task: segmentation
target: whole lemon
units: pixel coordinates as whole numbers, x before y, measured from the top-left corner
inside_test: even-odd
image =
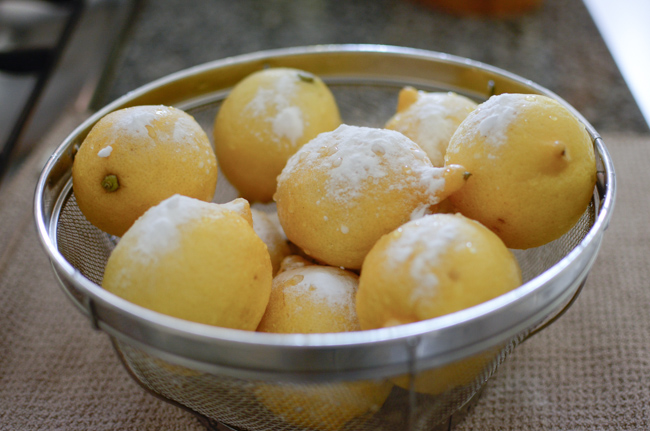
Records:
[[[178,195],[174,195],[148,210],[122,237],[108,259],[102,284],[105,289],[131,302],[158,312],[183,319],[216,326],[248,330],[255,330],[268,303],[272,280],[272,266],[266,247],[245,218],[224,206]]]
[[[278,187],[275,197],[279,219],[288,238],[309,256],[329,265],[355,269],[360,268],[366,254],[380,237],[412,219],[422,216],[433,206],[463,185],[466,177],[464,167],[457,165],[435,168],[419,146],[402,134],[392,130],[342,125],[333,131],[322,133],[300,149],[289,161],[278,178]]]
[[[444,166],[444,157],[451,137],[460,123],[477,107],[477,103],[468,98],[452,92],[431,92],[419,91],[412,87],[405,87],[400,91],[398,100],[397,111],[395,115],[389,119],[385,126],[388,129],[399,131],[417,143],[426,153],[434,166]]]
[[[476,305],[505,293],[520,285],[522,281],[520,268],[514,256],[494,233],[479,223],[458,214],[432,214],[407,223],[381,238],[368,254],[362,267],[356,301],[357,312],[362,329],[375,329],[420,321],[444,315]]]
[[[251,74],[238,83],[229,94],[217,113],[213,130],[216,154],[225,178],[250,202],[270,202],[276,187],[276,179],[289,158],[304,144],[322,132],[333,130],[341,123],[338,107],[330,90],[320,78],[305,71],[289,68],[269,68]]]
[[[298,256],[289,256],[283,261],[281,272],[275,276],[268,306],[258,328],[259,332],[288,333],[325,333],[354,331],[360,329],[355,310],[355,296],[358,284],[358,276],[354,273],[338,268],[313,264]],[[351,420],[363,421],[382,406],[391,391],[392,383],[385,381],[355,381],[323,384],[298,384],[284,383],[259,385],[255,390],[256,398],[284,422],[311,429],[328,430],[338,430]]]
[[[165,106],[136,106],[118,110],[108,114],[97,122],[83,141],[75,157],[72,170],[73,188],[77,203],[84,216],[94,225],[109,234],[120,236],[148,209],[174,194],[180,194],[207,201],[214,197],[217,179],[217,161],[208,137],[193,117],[181,110]]]
[[[432,395],[439,395],[457,388],[475,385],[476,390],[485,383],[493,371],[495,363],[501,348],[493,348],[472,356],[438,367],[421,371],[415,374],[412,381],[410,375],[403,375],[391,379],[392,382],[404,389],[411,389],[416,392]]]
[[[482,104],[463,121],[451,139],[445,158],[446,162],[462,164],[472,173],[465,186],[449,198],[455,208],[468,217],[478,220],[500,236],[509,248],[524,249],[540,246],[558,238],[570,230],[584,213],[592,197],[596,180],[596,165],[593,143],[584,125],[566,108],[557,101],[546,96],[518,94],[503,94],[492,97]]]
[[[268,306],[257,330],[261,332],[288,333],[323,333],[361,330],[355,310],[355,299],[358,283],[358,277],[355,273],[335,267],[312,264],[303,259],[301,265],[296,263],[297,256],[289,256],[290,266],[283,265],[284,270],[274,277]]]
[[[282,421],[304,429],[314,430],[335,431],[343,429],[359,429],[355,427],[346,428],[346,424],[355,421],[355,425],[361,426],[380,409],[388,397],[393,386],[389,381],[356,381],[354,382],[301,384],[285,383],[259,385],[255,390],[256,397],[261,402]]]

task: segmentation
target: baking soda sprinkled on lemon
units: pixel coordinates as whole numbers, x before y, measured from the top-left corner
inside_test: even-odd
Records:
[[[180,194],[207,201],[213,198],[217,180],[217,160],[208,138],[198,123],[191,116],[176,108],[163,106],[135,106],[110,113],[98,121],[84,140],[75,157],[72,170],[74,193],[80,210],[93,225],[110,234],[120,236],[150,207],[175,194]]]
[[[305,263],[282,271],[274,279],[269,304],[257,331],[283,333],[323,333],[360,330],[355,308],[355,296],[358,284],[358,276],[354,273],[339,268]]]
[[[495,234],[480,224],[459,214],[433,214],[408,223],[381,238],[367,255],[362,268],[356,302],[358,315],[362,329],[374,329],[425,320],[464,309],[496,297],[513,289],[521,284],[521,271],[513,255]]]
[[[451,139],[445,159],[447,163],[463,164],[472,175],[462,189],[450,196],[450,201],[456,209],[465,215],[482,223],[499,235],[509,248],[523,249],[540,246],[558,238],[574,226],[587,208],[592,197],[596,180],[596,163],[592,140],[584,125],[565,107],[553,99],[542,95],[503,94],[491,98],[482,104],[462,122]]]
[[[291,249],[288,241],[277,218],[277,213],[268,213],[254,208],[250,209],[252,215],[253,227],[255,231],[262,241],[266,244],[273,265],[274,275],[279,270],[283,259],[291,254]]]
[[[462,186],[465,181],[464,168],[458,165],[436,168],[417,144],[398,132],[390,130],[343,125],[331,132],[322,133],[304,146],[290,158],[278,179],[278,189],[275,196],[280,221],[288,238],[315,259],[330,265],[358,269],[367,253],[378,238],[414,217],[425,214],[426,210]]]
[[[355,273],[338,268],[314,264],[294,255],[284,259],[281,272],[274,278],[269,304],[257,331],[280,333],[325,333],[355,331],[360,329],[355,309],[355,296],[358,284],[358,277]],[[324,384],[260,384],[254,390],[256,398],[285,423],[310,429],[330,430],[351,429],[345,427],[347,422],[354,420],[362,423],[381,408],[393,386],[389,381],[356,381]]]
[[[224,205],[209,203],[183,196],[175,195],[148,210],[122,237],[108,259],[102,284],[105,289],[131,302],[158,312],[183,319],[206,324],[238,329],[255,330],[263,314],[269,299],[272,279],[272,266],[266,246],[254,231],[250,223],[250,214],[246,217]],[[237,204],[235,208],[246,211],[246,206]]]
[[[276,187],[276,178],[290,157],[304,144],[322,132],[334,130],[341,122],[338,106],[329,89],[320,78],[305,71],[289,68],[269,68],[251,74],[238,83],[225,100],[215,118],[214,137],[216,153],[224,174],[241,195],[251,202],[270,202]]]
[[[451,137],[458,126],[477,105],[474,101],[455,93],[429,92],[419,91],[411,87],[406,87],[400,90],[396,114],[387,122],[385,127],[389,129],[399,131],[417,143],[426,153],[434,166],[444,166],[444,156]]]

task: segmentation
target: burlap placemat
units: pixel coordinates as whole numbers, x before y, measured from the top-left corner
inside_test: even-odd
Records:
[[[650,136],[604,136],[617,168],[619,189],[614,219],[605,237],[601,253],[577,302],[558,322],[517,348],[489,383],[479,402],[457,430],[515,430],[534,429],[591,430],[602,429],[641,430],[650,429],[650,274],[648,258],[650,241],[647,225],[650,202],[647,189],[650,182]],[[0,430],[202,430],[201,425],[191,414],[163,402],[143,391],[126,373],[119,363],[105,334],[91,329],[89,321],[68,301],[58,286],[47,258],[36,237],[32,212],[33,191],[44,156],[35,154],[0,191]],[[47,154],[80,120],[71,116],[48,140],[42,151]]]

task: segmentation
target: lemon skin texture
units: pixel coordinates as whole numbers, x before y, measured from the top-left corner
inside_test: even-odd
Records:
[[[321,134],[299,150],[289,161],[278,178],[278,188],[275,196],[279,220],[289,240],[303,250],[305,254],[325,264],[359,270],[367,253],[379,238],[404,223],[423,214],[465,183],[464,168],[458,165],[435,168],[418,145],[397,131],[342,125],[334,131]]]
[[[452,92],[429,92],[419,91],[412,87],[405,87],[400,91],[398,100],[397,111],[388,121],[385,126],[388,129],[399,131],[417,143],[426,153],[434,166],[440,167],[444,165],[444,157],[451,137],[461,122],[466,118],[468,114],[476,108],[477,104],[470,99]]]
[[[416,322],[448,314],[479,304],[510,291],[522,283],[521,272],[517,261],[498,236],[479,223],[458,214],[433,214],[408,223],[381,238],[368,254],[362,267],[356,301],[357,312],[362,329],[372,329]]]
[[[354,273],[338,268],[314,264],[298,256],[289,256],[283,261],[281,272],[275,276],[269,304],[258,328],[260,332],[289,333],[323,333],[355,331],[360,329],[355,310],[355,296],[358,284],[358,276]],[[355,381],[324,384],[296,384],[284,383],[259,385],[254,391],[258,400],[284,422],[303,428],[337,431],[353,420],[362,423],[378,411],[387,398],[393,385],[390,381]]]
[[[107,233],[120,236],[148,209],[174,194],[179,194],[207,201],[213,199],[217,181],[217,161],[208,137],[198,123],[188,114],[176,108],[164,106],[136,106],[111,112],[97,122],[83,141],[74,159],[72,171],[74,193],[78,206],[90,223]]]
[[[235,86],[220,108],[216,116],[213,132],[216,154],[224,175],[243,197],[251,202],[270,202],[276,187],[276,179],[289,158],[303,145],[321,132],[333,130],[341,123],[338,107],[332,93],[319,77],[304,71],[290,68],[269,68],[249,75]]]
[[[452,203],[463,214],[482,223],[500,236],[509,248],[526,249],[543,245],[562,236],[575,225],[587,208],[592,197],[596,180],[596,165],[593,143],[583,124],[567,109],[558,102],[546,96],[517,94],[503,94],[491,98],[482,104],[463,121],[451,139],[445,158],[446,162],[463,164],[472,174],[463,188],[449,197]]]
[[[452,363],[435,368],[418,372],[414,377],[413,383],[408,375],[403,375],[391,379],[391,381],[400,387],[407,390],[412,388],[415,392],[432,395],[440,395],[460,387],[466,387],[470,385],[476,385],[477,388],[486,382],[491,372],[490,368],[500,351],[500,349],[493,348],[486,351]]]
[[[381,408],[388,396],[393,386],[391,382],[358,381],[327,384],[290,384],[260,385],[255,391],[256,398],[261,402],[282,421],[303,429],[314,430],[337,431],[343,429],[358,429],[354,427],[347,427],[347,423],[354,423],[361,426]]]
[[[147,211],[123,236],[109,257],[102,284],[103,288],[137,305],[178,318],[209,325],[255,331],[265,310],[270,294],[272,278],[272,266],[266,247],[245,218],[235,212],[215,204],[175,195]]]
[[[355,299],[358,283],[358,275],[352,272],[329,266],[310,264],[285,270],[274,277],[268,306],[257,330],[261,332],[286,333],[323,333],[355,331],[360,329],[355,307]]]

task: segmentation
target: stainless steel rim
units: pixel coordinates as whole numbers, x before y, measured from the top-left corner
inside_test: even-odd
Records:
[[[158,80],[126,95],[102,109],[77,128],[59,147],[50,158],[39,179],[35,195],[35,218],[39,238],[65,291],[77,306],[88,315],[97,327],[115,337],[172,362],[209,372],[222,373],[235,377],[263,379],[278,378],[303,381],[374,378],[438,366],[474,354],[503,342],[543,321],[574,295],[593,264],[612,213],[616,186],[613,165],[601,138],[582,116],[555,94],[523,78],[484,64],[445,54],[408,48],[376,45],[328,45],[274,50],[224,59],[189,69]],[[588,234],[576,248],[549,270],[511,292],[480,305],[431,320],[390,328],[359,332],[330,334],[267,334],[207,326],[170,317],[139,307],[111,294],[86,278],[58,252],[56,244],[56,201],[69,186],[62,168],[71,163],[71,151],[96,121],[107,113],[122,107],[147,103],[160,103],[190,106],[210,92],[225,91],[241,78],[240,74],[269,64],[299,67],[315,62],[324,80],[376,79],[385,82],[397,77],[401,65],[421,65],[421,72],[414,73],[413,80],[427,82],[426,72],[433,67],[445,69],[440,83],[486,97],[492,84],[499,92],[514,91],[547,94],[565,104],[582,120],[593,139],[600,163],[598,191],[599,203],[595,222]],[[225,76],[217,84],[206,78],[223,72]],[[83,295],[82,301],[69,293],[71,287]],[[458,73],[464,73],[468,88],[462,87]]]

